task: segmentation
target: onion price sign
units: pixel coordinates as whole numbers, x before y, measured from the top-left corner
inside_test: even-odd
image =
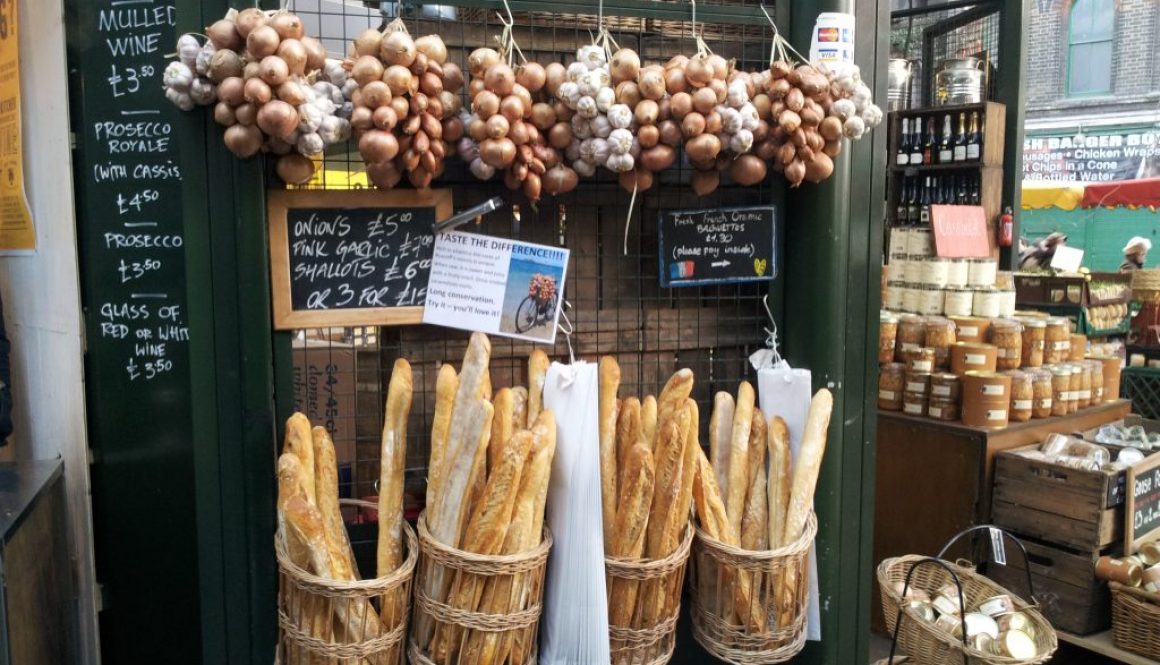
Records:
[[[1128,468],[1126,478],[1128,491],[1126,499],[1125,552],[1132,553],[1140,543],[1160,537],[1160,455],[1154,455]]]

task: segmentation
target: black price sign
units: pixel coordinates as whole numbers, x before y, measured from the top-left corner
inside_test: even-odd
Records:
[[[1125,553],[1132,553],[1140,543],[1155,539],[1160,536],[1160,454],[1150,457],[1130,467],[1126,472],[1127,489],[1125,519]]]
[[[269,195],[270,241],[275,328],[281,329],[359,325],[401,325],[421,322],[434,245],[433,224],[451,215],[451,195],[449,191],[354,191],[275,191]]]
[[[776,252],[776,214],[773,206],[684,211],[661,211],[658,229],[658,240],[660,259],[660,279],[662,286],[673,287],[736,283],[773,280],[777,275]]]

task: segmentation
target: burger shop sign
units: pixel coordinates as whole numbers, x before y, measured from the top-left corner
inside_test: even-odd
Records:
[[[1025,180],[1047,180],[1093,182],[1126,180],[1160,176],[1160,130],[1149,129],[1128,132],[1092,135],[1068,136],[1032,136],[1024,138],[1023,153],[1023,176]]]

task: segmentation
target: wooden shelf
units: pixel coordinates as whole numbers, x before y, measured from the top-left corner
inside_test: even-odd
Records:
[[[963,171],[976,171],[988,168],[1002,168],[1000,167],[984,165],[980,160],[971,162],[962,162],[945,164],[899,165],[894,165],[890,166],[890,171],[894,173],[901,173],[905,175],[914,175],[924,173],[933,173]]]
[[[1057,630],[1058,641],[1070,644],[1128,665],[1155,665],[1157,661],[1120,649],[1115,646],[1111,630],[1087,636],[1079,636]]]

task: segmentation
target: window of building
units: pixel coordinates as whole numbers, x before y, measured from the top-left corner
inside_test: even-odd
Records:
[[[1115,10],[1115,0],[1075,0],[1070,13],[1068,51],[1068,95],[1081,95],[1105,93],[1111,92],[1111,83]]]

